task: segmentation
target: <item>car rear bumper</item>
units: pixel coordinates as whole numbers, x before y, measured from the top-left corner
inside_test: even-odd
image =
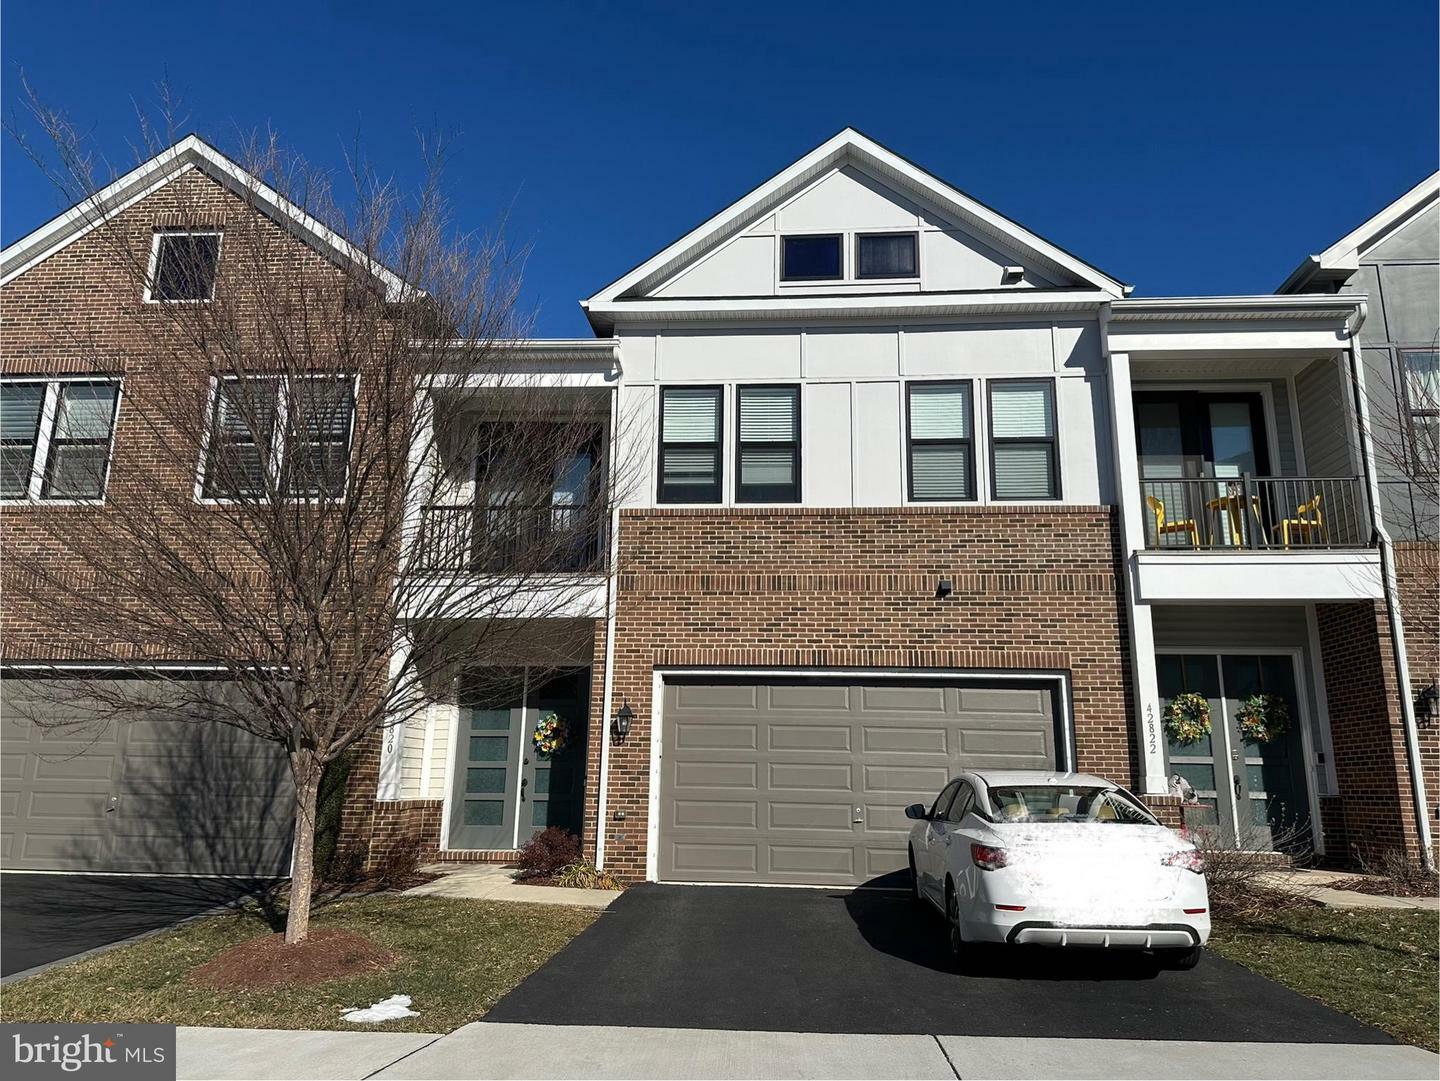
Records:
[[[1197,928],[1182,924],[1160,924],[1141,927],[1074,927],[1039,921],[1025,921],[1011,925],[1004,940],[1010,944],[1070,947],[1129,948],[1138,949],[1186,949],[1202,943],[1202,937]]]

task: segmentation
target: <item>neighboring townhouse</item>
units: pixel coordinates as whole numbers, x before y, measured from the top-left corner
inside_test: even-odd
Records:
[[[589,664],[563,692],[436,706],[384,747],[377,801],[362,826],[454,859],[501,857],[555,817],[536,802],[529,729],[547,711],[588,718],[585,753],[551,765],[546,785],[562,785],[572,826],[577,793],[586,854],[623,877],[683,882],[866,883],[905,867],[903,806],[931,798],[962,764],[1087,770],[1130,784],[1167,819],[1251,848],[1309,849],[1343,862],[1361,845],[1416,855],[1428,833],[1406,747],[1414,725],[1395,665],[1396,625],[1387,619],[1373,451],[1354,417],[1366,299],[1351,294],[1133,299],[1128,287],[855,131],[845,130],[583,303],[598,340],[554,343],[564,382],[615,394],[611,466],[639,474],[621,493],[608,543],[611,590],[596,577]],[[1183,693],[1205,699],[1213,731],[1188,745],[1167,736],[1166,710]],[[1269,742],[1245,739],[1240,725],[1252,698],[1286,718]]]
[[[218,297],[240,309],[257,302],[248,267],[233,248],[242,234],[265,246],[269,273],[332,288],[348,281],[346,266],[370,268],[357,251],[203,141],[190,135],[0,253],[0,372],[0,508],[6,569],[3,639],[4,677],[74,675],[108,682],[141,680],[158,665],[177,678],[214,681],[215,668],[146,640],[124,640],[99,617],[83,633],[56,634],[53,595],[16,572],[17,552],[40,553],[52,561],[51,579],[107,597],[114,590],[42,520],[102,521],[126,491],[130,506],[151,500],[158,524],[179,508],[200,514],[225,496],[213,454],[254,437],[238,423],[202,361],[167,321],[167,305],[208,304]],[[22,682],[6,677],[0,709],[4,716],[3,860],[7,869],[283,875],[290,863],[294,792],[283,747],[235,728],[151,720],[99,727],[80,723],[63,701],[26,700]],[[208,451],[157,453],[157,440],[184,437],[165,430],[171,402],[193,398],[198,423],[212,426]],[[329,454],[343,463],[350,453],[348,424],[334,432],[284,435],[283,455]],[[59,727],[25,723],[39,709]],[[400,282],[381,270],[379,286],[395,292]],[[133,657],[133,666],[117,668],[115,658]]]
[[[1437,563],[1440,511],[1435,502],[1437,469],[1440,464],[1440,175],[1437,171],[1322,252],[1306,258],[1276,291],[1283,294],[1308,293],[1364,294],[1369,313],[1359,332],[1365,391],[1385,528],[1384,549],[1403,615],[1405,649],[1397,663],[1409,672],[1403,700],[1414,704],[1432,833],[1440,808],[1440,646],[1440,567]],[[1381,783],[1394,783],[1387,774]]]
[[[515,343],[515,368],[594,408],[596,447],[556,472],[544,519],[558,523],[610,489],[609,525],[555,564],[567,602],[503,659],[519,688],[503,696],[471,679],[478,656],[460,654],[435,705],[375,738],[352,768],[342,831],[374,861],[406,848],[447,860],[504,859],[546,825],[580,832],[587,856],[626,879],[845,885],[872,882],[905,868],[906,804],[931,800],[964,765],[1096,771],[1130,786],[1166,819],[1250,848],[1309,849],[1342,863],[1362,844],[1416,855],[1429,835],[1420,780],[1410,768],[1416,716],[1404,688],[1404,640],[1388,610],[1379,477],[1362,413],[1361,338],[1374,312],[1363,295],[1324,289],[1277,296],[1134,299],[1128,286],[848,128],[584,302],[595,338]],[[45,326],[58,317],[104,323],[104,305],[139,302],[93,288],[98,258],[78,240],[46,247],[42,229],[4,252],[5,371],[48,380],[65,365]],[[492,527],[490,464],[447,459],[441,432],[434,466],[455,479],[450,497],[413,510],[420,529],[405,572],[461,578],[479,571],[449,539]],[[1181,694],[1202,698],[1212,731],[1190,744],[1170,739],[1165,718]],[[480,371],[431,392],[476,396],[475,424],[502,422]],[[531,742],[536,723],[553,712],[567,723],[568,741],[546,757]],[[125,429],[123,409],[113,433],[116,484],[146,435]],[[1276,727],[1270,741],[1246,740],[1240,720],[1257,694]],[[28,767],[18,800],[78,783]],[[129,206],[139,229],[155,229],[162,185]],[[19,639],[83,660],[32,620]],[[30,313],[23,352],[11,348],[11,320]],[[37,830],[58,837],[74,826],[58,811]],[[24,507],[6,512],[6,544],[15,543]]]

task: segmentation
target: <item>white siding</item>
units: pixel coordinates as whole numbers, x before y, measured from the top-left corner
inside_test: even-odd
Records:
[[[618,460],[626,476],[620,487],[625,505],[654,505],[654,462],[657,452],[656,386],[674,383],[720,384],[726,389],[722,457],[727,502],[734,494],[735,386],[746,383],[791,382],[802,384],[802,502],[810,506],[896,506],[905,504],[904,384],[910,379],[962,379],[975,381],[977,489],[982,500],[987,496],[988,434],[984,421],[988,380],[1021,376],[1055,378],[1063,502],[1088,505],[1114,502],[1107,394],[1097,323],[1073,321],[1057,323],[875,325],[696,329],[629,334],[621,340],[625,375]]]

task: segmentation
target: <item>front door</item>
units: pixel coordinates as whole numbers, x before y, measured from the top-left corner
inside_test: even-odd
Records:
[[[1211,732],[1196,743],[1180,744],[1167,737],[1167,772],[1183,777],[1193,788],[1199,804],[1186,809],[1186,824],[1221,845],[1256,851],[1308,849],[1311,843],[1309,803],[1306,788],[1300,706],[1294,658],[1287,654],[1162,654],[1157,656],[1158,689],[1164,706],[1181,693],[1196,692],[1205,697],[1210,706]],[[1286,705],[1290,720],[1284,732],[1268,743],[1244,739],[1237,718],[1246,699],[1259,692],[1278,696]]]
[[[581,670],[556,676],[531,687],[531,703],[528,711],[520,794],[518,846],[522,846],[536,833],[549,826],[559,827],[577,835],[581,832],[582,799],[585,765],[586,718],[589,693],[589,671]],[[552,713],[563,722],[567,736],[561,748],[547,757],[538,753],[531,738],[538,721]]]
[[[465,677],[459,687],[459,736],[452,803],[450,847],[462,849],[508,850],[515,846],[516,806],[519,795],[525,721],[523,673],[501,676]]]
[[[450,847],[457,849],[508,850],[524,846],[538,831],[552,825],[580,834],[585,764],[589,674],[585,669],[553,676],[533,670],[509,673],[481,670],[462,679],[459,692],[459,741],[452,798]],[[563,721],[567,735],[561,748],[547,757],[536,752],[534,736],[537,721],[552,712]]]

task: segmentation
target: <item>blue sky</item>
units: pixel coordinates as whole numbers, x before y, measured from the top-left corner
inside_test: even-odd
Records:
[[[855,3],[384,3],[363,1],[251,6],[150,0],[145,5],[16,0],[3,6],[3,89],[7,114],[16,105],[20,71],[120,165],[136,135],[134,100],[149,101],[162,77],[183,97],[191,127],[227,150],[242,132],[273,125],[289,147],[317,164],[338,164],[357,134],[371,161],[404,184],[417,178],[416,132],[442,130],[455,136],[447,181],[461,227],[484,230],[506,215],[509,239],[533,246],[526,272],[526,304],[536,310],[535,334],[587,335],[577,303],[848,123],[1149,295],[1270,292],[1305,254],[1321,249],[1437,167],[1437,12],[1434,0],[1159,3]],[[1,169],[0,233],[7,244],[60,210],[54,190],[7,139]]]

